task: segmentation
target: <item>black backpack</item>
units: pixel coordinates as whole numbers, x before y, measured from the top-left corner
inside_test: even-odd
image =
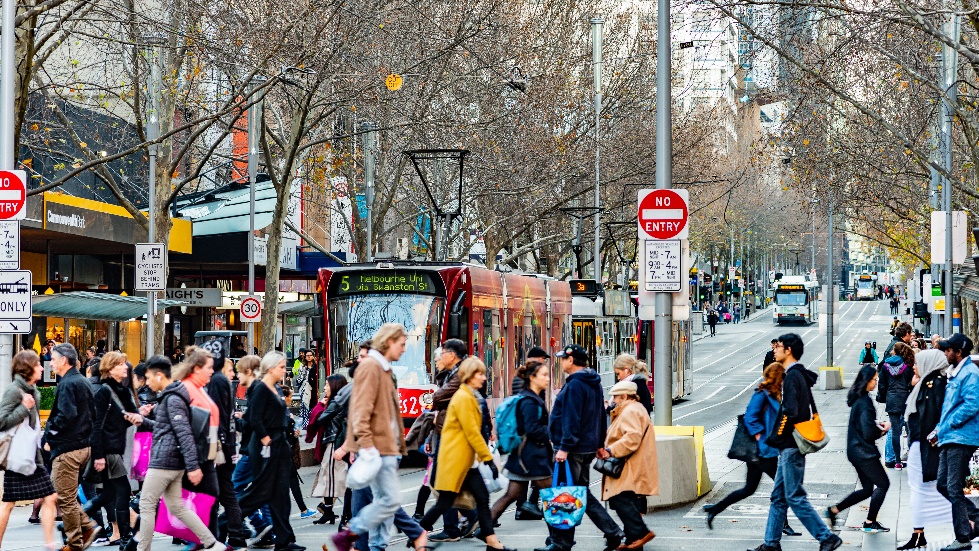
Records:
[[[173,395],[183,400],[187,406],[190,413],[191,430],[195,441],[198,459],[198,463],[202,463],[206,460],[209,453],[210,445],[208,441],[210,421],[210,411],[200,407],[192,406],[189,400],[185,398],[174,390],[164,392],[159,398],[158,403],[162,403],[166,396]]]

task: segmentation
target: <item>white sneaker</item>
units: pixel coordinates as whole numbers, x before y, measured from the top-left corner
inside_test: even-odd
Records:
[[[204,548],[202,551],[227,551],[227,545],[219,541],[209,547]]]

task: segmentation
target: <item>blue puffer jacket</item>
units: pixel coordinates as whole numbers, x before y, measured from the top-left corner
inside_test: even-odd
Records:
[[[937,427],[938,445],[957,444],[973,446],[979,446],[979,369],[968,357],[965,363],[956,375],[948,378],[945,399],[942,410],[941,418]]]
[[[765,439],[774,428],[778,416],[779,402],[765,390],[757,389],[751,399],[745,412],[744,419],[745,425],[751,435],[762,434],[758,442],[759,456],[763,458],[773,458],[779,456],[779,450],[766,444]]]

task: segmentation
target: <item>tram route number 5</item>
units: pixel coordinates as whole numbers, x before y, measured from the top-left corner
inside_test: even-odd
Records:
[[[261,317],[261,311],[262,309],[261,302],[256,296],[248,296],[241,301],[240,308],[240,318],[242,322],[249,323],[253,323],[259,321]]]

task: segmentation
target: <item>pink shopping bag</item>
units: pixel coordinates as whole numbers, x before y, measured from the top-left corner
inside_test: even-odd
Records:
[[[136,432],[134,436],[133,449],[132,447],[131,478],[138,481],[144,481],[150,460],[150,456],[152,440],[152,432]]]
[[[168,511],[165,502],[161,499],[155,526],[155,532],[174,537],[189,542],[198,544],[202,543],[196,534]],[[182,489],[182,502],[187,510],[201,519],[206,527],[209,523],[211,510],[215,503],[215,497],[206,494],[190,492]]]

